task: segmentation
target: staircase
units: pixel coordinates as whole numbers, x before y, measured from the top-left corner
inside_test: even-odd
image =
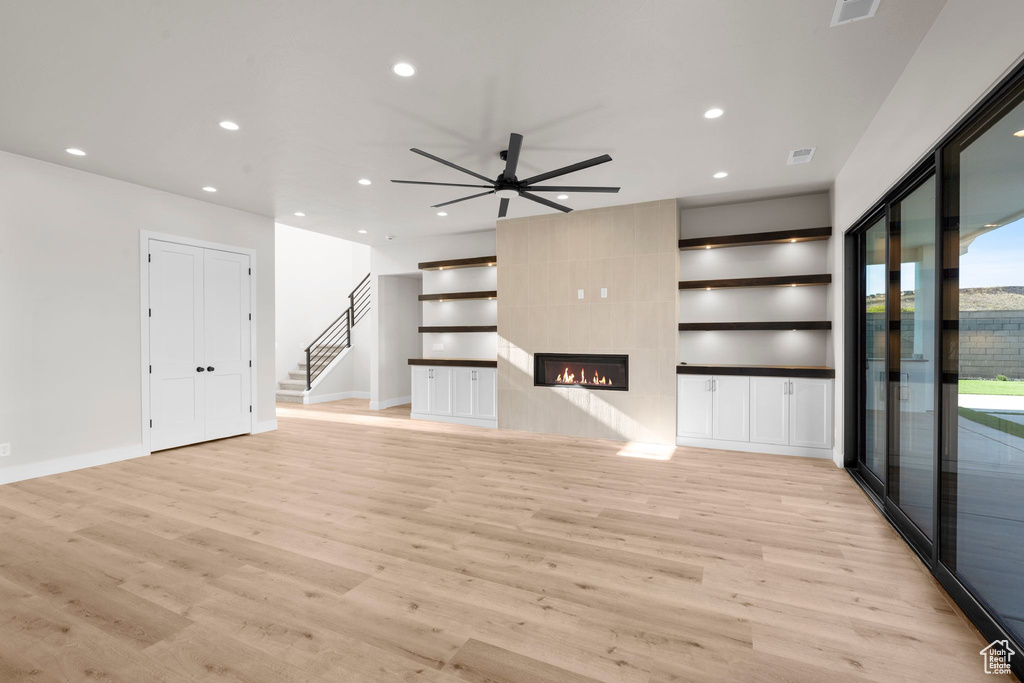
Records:
[[[317,380],[352,344],[352,331],[355,326],[370,310],[370,277],[369,272],[348,296],[348,308],[306,347],[304,360],[299,361],[297,369],[289,371],[289,379],[279,382],[279,389],[276,394],[278,402],[295,403],[307,403],[310,392]]]

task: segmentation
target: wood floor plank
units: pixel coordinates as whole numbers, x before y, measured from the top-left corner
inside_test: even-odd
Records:
[[[986,644],[848,476],[828,461],[678,448],[667,461],[623,456],[620,442],[484,429],[410,420],[407,406],[372,412],[364,400],[278,407],[279,430],[166,451],[147,457],[0,487],[0,681],[317,681],[525,683],[529,681],[647,683],[739,680],[756,682],[984,680],[978,651]]]

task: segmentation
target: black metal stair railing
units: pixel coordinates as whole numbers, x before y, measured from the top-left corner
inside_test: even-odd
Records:
[[[306,390],[310,389],[313,381],[320,375],[341,352],[352,345],[352,329],[370,311],[370,274],[368,273],[349,295],[348,308],[333,322],[305,349],[306,361]]]

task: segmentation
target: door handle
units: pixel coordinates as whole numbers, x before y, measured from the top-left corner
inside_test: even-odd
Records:
[[[216,369],[212,366],[208,366],[206,369],[207,371],[212,372]]]
[[[197,367],[196,370],[198,372],[204,372],[205,370],[205,368],[201,367]]]

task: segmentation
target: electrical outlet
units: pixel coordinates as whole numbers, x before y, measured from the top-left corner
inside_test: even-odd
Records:
[[[601,294],[601,298],[607,298],[608,294],[607,293],[607,288],[601,288],[600,292]]]
[[[578,289],[577,295],[578,293],[578,299],[582,300],[583,298],[584,300],[584,290],[582,289]]]
[[[11,455],[11,443],[4,443],[0,445],[0,457],[6,457]]]

